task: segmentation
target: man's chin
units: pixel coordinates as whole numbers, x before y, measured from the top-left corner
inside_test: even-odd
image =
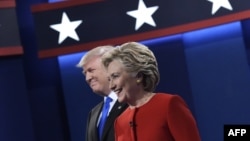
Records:
[[[100,90],[92,89],[94,93],[98,95],[103,96],[102,92]]]
[[[98,94],[100,93],[101,92],[95,89],[92,89],[93,92],[97,94]]]

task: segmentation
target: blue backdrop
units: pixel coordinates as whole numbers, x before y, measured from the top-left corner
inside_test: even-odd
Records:
[[[184,98],[192,111],[197,121],[201,136],[203,141],[223,141],[223,124],[250,124],[250,112],[248,111],[250,95],[250,20],[243,20],[236,22],[222,25],[176,35],[149,40],[141,42],[149,46],[155,54],[159,63],[159,68],[161,76],[161,81],[156,91],[175,93],[178,94]],[[17,0],[17,13],[22,45],[24,49],[24,54],[19,56],[0,57],[0,66],[0,138],[1,141],[84,141],[86,120],[89,110],[102,99],[99,96],[95,95],[86,84],[80,69],[75,66],[85,52],[81,52],[73,54],[45,59],[38,59],[35,38],[34,28],[30,8],[32,4],[47,2],[44,0],[26,0],[28,1]]]

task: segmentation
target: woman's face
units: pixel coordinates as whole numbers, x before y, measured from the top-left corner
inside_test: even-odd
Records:
[[[120,102],[128,102],[131,100],[138,90],[138,85],[136,82],[136,77],[133,77],[131,73],[128,73],[125,69],[124,65],[118,60],[113,60],[109,65],[107,69],[107,71],[109,78],[109,86],[113,92],[114,91],[117,94],[119,103]]]

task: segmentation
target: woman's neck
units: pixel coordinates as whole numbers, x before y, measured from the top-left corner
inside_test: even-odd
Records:
[[[154,95],[155,93],[150,92],[147,92],[140,94],[136,97],[135,96],[133,102],[129,103],[128,102],[130,109],[131,107],[131,109],[140,107],[145,104],[149,101],[150,101],[150,100]]]

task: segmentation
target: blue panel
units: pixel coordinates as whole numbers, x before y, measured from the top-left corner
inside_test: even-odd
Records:
[[[76,63],[77,65],[78,63],[79,62],[81,58],[86,52],[82,52],[78,53],[66,55],[59,56],[58,59],[59,62],[63,62],[63,66],[62,64],[59,65],[63,68],[62,69],[74,66],[76,67]]]
[[[61,2],[62,1],[68,1],[66,0],[48,0],[49,3]]]
[[[181,34],[177,34],[175,35],[162,37],[148,40],[142,41],[140,42],[146,45],[157,44],[171,41],[180,39],[181,38]]]
[[[48,86],[46,87],[34,88],[31,90],[29,90],[31,108],[32,112],[32,116],[33,118],[32,122],[35,126],[34,127],[36,138],[40,140],[37,141],[64,141],[68,133],[65,134],[65,130],[69,130],[64,128],[69,126],[67,126],[63,125],[68,123],[66,122],[63,123],[63,121],[61,117],[64,116],[62,111],[64,111],[61,106],[60,104],[61,100],[59,96],[58,95],[59,93],[57,88],[53,86]]]
[[[247,20],[244,20],[240,23],[242,23],[242,27],[244,38],[244,39],[246,46],[245,46],[247,51],[248,63],[250,69],[250,19],[245,19]]]
[[[250,73],[247,62],[244,42],[242,38],[241,27],[239,22],[236,22],[220,26],[187,33],[182,36],[186,47],[186,54],[190,83],[194,99],[195,111],[197,115],[198,124],[201,132],[202,141],[223,141],[223,124],[250,124],[250,116],[249,109],[250,105],[249,101],[250,97],[249,92],[250,94]]]
[[[185,33],[184,35],[183,33],[183,37],[185,41],[186,47],[190,48],[191,47],[202,44],[206,44],[210,42],[219,41],[225,39],[237,37],[242,36],[241,27],[241,23],[239,22],[235,22],[227,24],[226,24],[209,28],[203,29]]]
[[[26,90],[26,85],[22,63],[21,59],[17,58],[1,58],[0,61],[0,98],[0,141],[34,141],[35,137],[34,136],[32,120],[31,115],[30,107],[28,99],[28,94]]]

